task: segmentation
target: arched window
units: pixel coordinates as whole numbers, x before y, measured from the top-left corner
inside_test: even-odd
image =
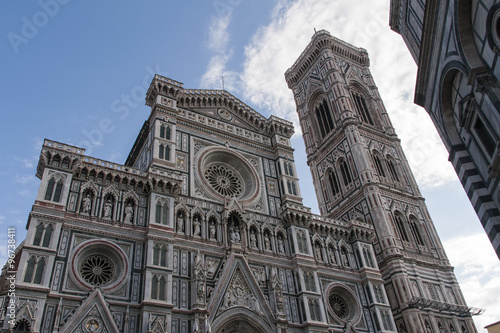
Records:
[[[164,146],[165,145],[161,144],[159,146],[159,157],[160,159],[164,159]]]
[[[39,246],[41,241],[44,229],[44,226],[41,222],[40,224],[38,224],[35,230],[35,237],[34,235],[33,245]]]
[[[170,160],[170,147],[171,146],[167,145],[165,147],[165,158],[163,159],[167,160]]]
[[[352,94],[355,104],[356,109],[358,113],[363,121],[363,122],[367,123],[371,125],[375,125],[374,124],[373,120],[370,114],[370,111],[368,107],[365,99],[363,95],[356,91],[355,90]]]
[[[163,125],[160,126],[160,137],[165,139],[170,140],[171,138],[171,131],[170,126],[161,124]]]
[[[380,155],[376,152],[374,152],[373,155],[373,157],[375,165],[378,175],[384,178],[386,177],[386,175],[381,161],[382,159]]]
[[[29,283],[34,283],[41,284],[44,270],[45,266],[45,258],[38,258],[38,259],[34,256],[32,256],[27,262],[27,264],[25,276],[23,281]]]
[[[298,249],[300,253],[304,253],[307,254],[308,252],[308,250],[306,240],[306,236],[304,231],[301,230],[297,232],[297,237]]]
[[[168,224],[169,212],[168,202],[158,201],[157,200],[155,211],[155,223],[167,225]]]
[[[46,259],[42,258],[38,260],[36,267],[33,283],[40,284],[41,284],[44,270],[45,266],[45,260]]]
[[[395,163],[393,159],[392,158],[388,156],[386,160],[386,162],[389,172],[391,179],[395,182],[400,182],[400,179],[395,167]]]
[[[345,186],[347,187],[348,186],[352,183],[352,177],[348,166],[345,160],[341,159],[339,163],[340,169],[342,176],[343,181]]]
[[[44,198],[44,200],[48,200],[56,202],[60,201],[63,184],[63,182],[61,179],[57,181],[57,184],[55,178],[51,178],[48,182],[46,192]],[[54,189],[55,186],[55,191]]]
[[[337,197],[340,193],[340,188],[337,175],[336,174],[333,170],[330,170],[327,175],[327,177],[330,189],[332,196],[332,200],[331,198],[332,202],[336,196]]]
[[[284,162],[284,170],[285,174],[293,177],[294,175],[292,164],[293,163],[288,162]]]
[[[415,217],[411,217],[410,220],[410,228],[415,239],[417,244],[423,246],[424,246],[424,244],[422,236],[418,227],[418,222]]]
[[[363,255],[365,259],[367,265],[370,267],[374,268],[374,263],[371,255],[371,251],[368,248],[364,247],[363,248]]]
[[[160,266],[165,267],[166,267],[166,264],[167,250],[165,246],[164,245],[161,249],[160,254]]]
[[[332,116],[329,108],[327,103],[325,99],[323,99],[322,102],[318,103],[315,108],[315,113],[321,135],[323,139],[334,127]]]
[[[53,230],[53,228],[51,224],[50,224],[45,228],[45,232],[42,245],[44,247],[48,247],[50,243],[51,237]]]
[[[297,191],[296,187],[295,182],[288,180],[287,183],[288,192],[293,195],[297,195]]]
[[[151,299],[157,299],[158,297],[158,279],[156,275],[154,276],[153,277],[151,283]]]
[[[404,217],[398,212],[396,212],[394,218],[395,218],[396,226],[397,228],[401,239],[406,242],[409,242],[409,238],[406,231],[404,224]]]
[[[161,300],[165,300],[165,289],[166,285],[165,278],[163,276],[160,278],[159,285],[159,295],[158,299]]]
[[[159,263],[159,259],[160,249],[158,244],[156,244],[153,248],[153,265],[158,265]]]
[[[27,262],[27,266],[25,275],[24,280],[24,282],[32,283],[33,275],[36,263],[36,257],[32,256]]]

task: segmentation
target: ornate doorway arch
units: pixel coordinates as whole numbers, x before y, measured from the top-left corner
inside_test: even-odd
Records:
[[[216,318],[213,322],[211,326],[213,333],[267,333],[276,331],[263,318],[248,309],[241,307],[237,307],[226,311]]]

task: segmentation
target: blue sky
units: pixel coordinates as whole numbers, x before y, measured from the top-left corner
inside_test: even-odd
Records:
[[[223,74],[226,89],[265,116],[273,114],[297,122],[292,95],[286,86],[284,75],[309,42],[315,28],[328,30],[335,36],[368,50],[371,60],[371,70],[422,191],[469,305],[486,308],[487,312],[475,320],[479,328],[498,320],[500,301],[494,298],[500,291],[500,265],[464,192],[447,159],[447,154],[425,111],[412,104],[416,67],[400,37],[388,28],[389,0],[358,0],[333,2],[329,0],[260,0],[171,1],[163,0],[106,2],[96,1],[43,0],[37,1],[6,1],[0,3],[0,92],[0,107],[3,117],[1,124],[0,179],[3,189],[0,195],[0,229],[5,231],[1,239],[6,239],[7,226],[17,226],[18,242],[24,239],[26,222],[40,183],[34,176],[43,138],[81,146],[92,156],[119,163],[123,163],[149,111],[144,104],[144,94],[155,72],[184,83],[185,88],[220,89]],[[306,165],[300,130],[297,125],[294,143],[304,204],[318,211],[309,170]],[[98,128],[104,124],[111,129],[105,133]],[[0,249],[0,254],[5,257],[6,249]]]

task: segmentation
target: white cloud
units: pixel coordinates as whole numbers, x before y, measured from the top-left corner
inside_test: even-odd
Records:
[[[444,245],[451,263],[456,268],[455,272],[465,298],[469,306],[482,308],[486,310],[482,315],[473,317],[479,331],[486,332],[483,328],[487,325],[498,321],[498,315],[500,312],[500,279],[500,264],[487,237],[484,233],[479,233],[470,235],[453,238],[445,241]]]
[[[220,89],[222,88],[222,80],[221,76],[225,76],[227,82],[237,83],[239,81],[237,73],[226,70],[226,66],[232,57],[234,52],[228,47],[230,40],[230,34],[228,28],[232,18],[232,9],[228,9],[223,16],[214,17],[209,28],[209,33],[207,45],[207,48],[214,53],[209,62],[206,70],[201,79],[201,86],[205,88]],[[236,90],[236,86],[227,86],[227,89]],[[227,80],[229,76],[232,80]]]
[[[325,29],[333,35],[354,45],[368,50],[371,61],[371,71],[387,110],[402,144],[419,186],[438,186],[450,181],[456,181],[456,175],[447,159],[447,153],[427,113],[412,102],[416,77],[416,66],[401,36],[389,29],[389,0],[355,0],[346,2],[326,0],[280,0],[273,10],[270,22],[256,31],[244,52],[243,70],[239,72],[227,70],[228,60],[217,53],[212,59],[202,82],[211,82],[212,86],[204,83],[203,87],[220,86],[206,78],[214,76],[220,85],[220,72],[230,72],[236,82],[234,91],[256,109],[294,121],[297,134],[301,134],[292,94],[285,82],[284,73],[297,59],[310,41],[315,29]],[[488,252],[492,253],[490,242],[481,234],[448,240],[445,246],[454,266],[468,305],[486,308],[487,312],[475,320],[479,329],[496,320],[493,315],[500,313],[500,302],[494,298],[500,294],[499,264],[495,254],[485,256],[482,247],[490,247]],[[308,173],[305,161],[296,161],[301,173]],[[471,252],[470,247],[463,244],[479,244],[477,252]],[[220,28],[227,29],[227,25],[219,24]],[[310,184],[301,184],[303,190]]]
[[[285,118],[294,122],[297,136],[301,133],[291,92],[288,88],[284,79],[284,73],[296,60],[309,42],[316,28],[330,31],[333,35],[350,43],[367,49],[371,59],[371,69],[385,105],[388,110],[419,184],[423,186],[438,186],[456,177],[447,159],[447,154],[426,112],[413,104],[413,95],[416,72],[416,66],[400,36],[390,30],[388,24],[389,0],[359,0],[348,2],[332,2],[328,0],[304,0],[290,1],[282,0],[275,6],[270,23],[259,28],[245,49],[245,56],[242,73],[226,69],[227,65],[233,54],[233,50],[228,48],[229,40],[228,28],[232,15],[231,11],[224,16],[214,18],[210,30],[208,46],[215,53],[201,81],[202,87],[213,88],[221,88],[221,74],[230,79],[225,82],[231,82],[229,89],[239,94],[252,105],[270,114]]]

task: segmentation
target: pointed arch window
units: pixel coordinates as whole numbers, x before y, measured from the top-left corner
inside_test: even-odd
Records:
[[[338,178],[336,174],[333,170],[330,170],[327,177],[330,189],[332,196],[332,200],[337,196],[340,194],[340,188]]]
[[[165,144],[160,144],[159,147],[159,158],[165,160],[170,160],[170,154],[171,150],[170,145]]]
[[[409,238],[405,228],[403,220],[404,220],[404,218],[400,213],[396,213],[395,216],[395,220],[397,229],[401,239],[406,242],[409,242]]]
[[[380,155],[376,152],[374,152],[373,155],[373,157],[375,165],[378,175],[384,178],[386,177],[386,176],[382,163],[382,159]]]
[[[322,101],[316,105],[315,109],[315,113],[321,135],[321,138],[324,138],[334,127],[332,115],[328,104],[324,98]]]
[[[302,253],[308,254],[308,250],[306,237],[305,232],[301,230],[297,232],[297,243],[299,252]]]
[[[348,166],[345,160],[342,159],[339,163],[340,169],[344,184],[346,187],[350,185],[352,182],[352,178],[349,167]]]
[[[394,160],[390,157],[388,156],[386,160],[386,162],[389,172],[391,179],[395,182],[400,182],[400,179],[398,173],[396,169]]]
[[[59,202],[61,198],[61,194],[63,185],[63,181],[60,179],[56,182],[55,178],[53,177],[48,181],[44,199],[44,200],[48,200],[56,202]]]
[[[162,124],[160,127],[160,137],[164,139],[169,140],[171,139],[171,130],[170,126]]]
[[[41,284],[44,270],[45,266],[45,258],[37,258],[33,256],[27,261],[27,265],[24,279],[23,281],[28,283],[32,283]]]
[[[50,224],[46,226],[42,223],[39,223],[35,229],[35,233],[33,241],[33,245],[38,246],[49,247],[51,238],[53,231],[53,226]]]
[[[155,223],[167,225],[168,223],[169,215],[169,211],[168,202],[158,201],[157,200],[155,211]]]
[[[423,238],[418,227],[418,222],[415,217],[411,217],[410,220],[410,228],[415,239],[417,244],[421,246],[424,246]]]
[[[158,279],[156,275],[154,276],[153,277],[151,283],[151,299],[157,299],[158,297]]]
[[[363,122],[367,123],[371,125],[374,125],[374,123],[365,99],[363,95],[356,91],[355,90],[352,94],[355,104],[356,109],[358,113],[363,121]]]
[[[292,168],[292,163],[288,162],[284,162],[284,170],[285,174],[289,176],[294,177],[293,166]]]

